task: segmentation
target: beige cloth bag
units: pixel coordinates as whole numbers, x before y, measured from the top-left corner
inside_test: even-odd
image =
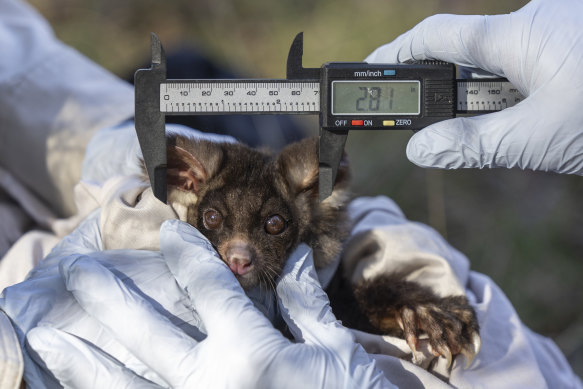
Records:
[[[22,353],[15,333],[8,317],[0,310],[0,389],[15,389],[19,387],[21,382],[24,368]]]

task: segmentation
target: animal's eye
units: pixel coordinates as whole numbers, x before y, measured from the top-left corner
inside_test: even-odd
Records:
[[[220,212],[217,211],[213,209],[209,209],[204,212],[203,217],[203,222],[206,229],[213,230],[218,228],[222,225],[223,217]]]
[[[286,221],[281,216],[276,214],[269,217],[265,223],[265,231],[270,234],[273,235],[277,235],[281,233],[286,229],[287,225]]]

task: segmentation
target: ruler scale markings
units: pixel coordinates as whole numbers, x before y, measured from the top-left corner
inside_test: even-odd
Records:
[[[285,80],[243,80],[239,81],[225,80],[202,81],[196,80],[189,82],[174,82],[168,79],[161,91],[160,110],[167,113],[190,113],[190,112],[215,114],[220,113],[263,113],[293,112],[298,113],[317,113],[319,109],[319,100],[318,93],[310,94],[310,89],[319,93],[319,83],[312,80],[308,82],[301,82]],[[165,102],[180,103],[175,107],[169,108]],[[198,103],[200,110],[195,108]]]
[[[318,113],[320,109],[319,93],[320,85],[315,80],[311,80],[302,82],[285,80],[218,80],[208,81],[194,80],[190,82],[173,82],[169,79],[160,90],[160,111],[168,113],[187,113],[194,112],[202,114],[207,113],[271,113],[283,112],[306,113]],[[523,99],[519,92],[508,81],[479,81],[457,80],[457,112],[462,113],[496,111],[515,105]]]
[[[474,112],[482,113],[499,111],[513,106],[520,102],[524,98],[512,84],[505,80],[487,80],[479,81],[457,80],[457,112],[470,114]]]

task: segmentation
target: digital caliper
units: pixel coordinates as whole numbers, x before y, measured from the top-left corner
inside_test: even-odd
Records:
[[[318,114],[320,119],[319,162],[319,196],[320,202],[331,194],[349,130],[389,130],[402,129],[419,130],[431,124],[454,117],[458,114],[478,114],[496,111],[515,105],[523,99],[519,91],[504,79],[456,80],[456,70],[453,64],[437,61],[426,61],[408,64],[369,64],[365,62],[329,62],[318,68],[306,68],[302,67],[303,33],[295,37],[288,54],[286,79],[167,80],[165,55],[158,37],[152,33],[151,40],[152,65],[150,69],[139,69],[135,75],[135,125],[154,195],[160,200],[166,203],[166,156],[165,115],[277,114]]]

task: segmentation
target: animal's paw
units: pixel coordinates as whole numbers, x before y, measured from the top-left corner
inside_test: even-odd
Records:
[[[366,281],[355,287],[354,293],[359,306],[377,333],[403,337],[407,342],[413,353],[413,362],[417,362],[416,356],[420,337],[425,333],[433,355],[445,357],[449,369],[454,357],[460,354],[465,356],[467,369],[481,348],[481,340],[479,334],[479,327],[474,310],[469,304],[465,296],[439,297],[430,290],[416,283],[407,281],[397,276],[381,276],[372,280]]]
[[[397,315],[397,323],[403,332],[403,336],[413,352],[413,361],[415,362],[420,333],[426,333],[429,342],[430,348],[434,355],[446,358],[449,369],[455,356],[462,353],[465,357],[467,369],[481,348],[481,342],[478,325],[474,311],[463,296],[455,296],[438,299],[436,301],[415,303],[401,307]]]

